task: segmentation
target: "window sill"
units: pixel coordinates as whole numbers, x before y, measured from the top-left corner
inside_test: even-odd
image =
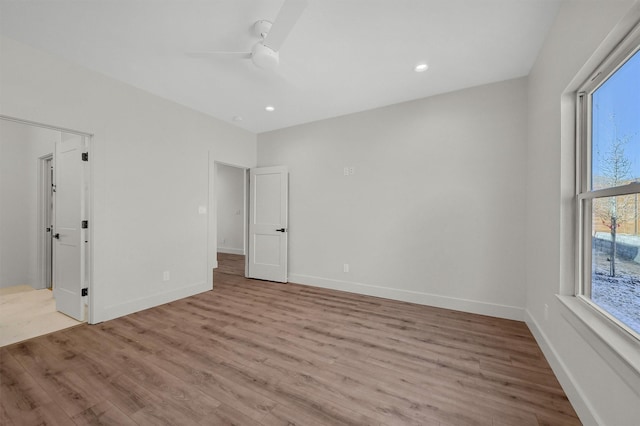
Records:
[[[561,303],[561,311],[562,315],[590,345],[620,376],[640,397],[640,342],[620,328],[592,307],[575,296],[566,296],[556,295]]]

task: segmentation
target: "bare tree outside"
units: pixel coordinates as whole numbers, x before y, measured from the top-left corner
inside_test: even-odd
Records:
[[[604,76],[591,94],[590,113],[586,119],[591,131],[590,155],[583,165],[590,180],[587,191],[591,192],[606,189],[609,195],[592,198],[589,215],[593,232],[589,247],[591,254],[591,278],[584,292],[594,303],[640,337],[640,221],[640,191],[629,183],[640,182],[640,86],[637,79],[640,74],[640,52],[635,52],[630,58],[626,58],[617,70],[610,75]]]
[[[612,138],[606,146],[606,151],[602,152],[598,149],[595,153],[599,158],[601,176],[594,176],[593,189],[619,186],[629,183],[632,179],[631,173],[632,167],[631,161],[625,154],[625,148],[631,139],[631,135],[618,136],[617,128],[614,114],[609,117],[614,129]],[[631,197],[622,196],[618,197],[610,197],[606,199],[595,199],[593,203],[594,213],[610,231],[611,239],[611,248],[609,260],[610,264],[609,273],[612,277],[616,277],[616,239],[618,229],[626,222],[636,219],[635,206]]]

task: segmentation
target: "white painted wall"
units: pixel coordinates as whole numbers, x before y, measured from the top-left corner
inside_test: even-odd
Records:
[[[0,114],[7,115],[95,134],[91,153],[94,184],[93,226],[94,270],[92,291],[95,302],[92,320],[98,322],[210,289],[207,264],[216,254],[216,238],[207,216],[198,214],[199,206],[209,206],[210,154],[213,160],[250,167],[256,163],[256,136],[226,123],[155,96],[3,37],[0,41],[0,91],[2,95]],[[170,281],[162,281],[163,271],[170,271]]]
[[[587,76],[575,77],[589,60],[594,68],[602,58],[590,58],[629,9],[632,1],[606,1],[601,2],[570,2],[563,5],[529,77],[527,168],[526,273],[526,320],[544,351],[581,419],[585,425],[636,425],[640,416],[640,396],[626,383],[639,382],[640,378],[631,376],[623,378],[614,371],[604,357],[594,350],[593,341],[586,339],[569,323],[555,295],[573,293],[574,179],[574,111],[572,94]],[[549,305],[549,320],[544,319],[544,304]]]
[[[245,212],[244,169],[217,163],[216,166],[216,183],[217,215],[217,227],[218,233],[217,237],[218,247],[218,252],[245,255],[245,249],[244,233],[245,219]]]
[[[43,288],[38,281],[38,267],[37,263],[38,253],[38,181],[39,157],[53,153],[55,140],[60,134],[47,129],[35,128],[0,119],[0,284],[0,288],[24,284],[39,288]]]
[[[27,143],[16,143],[27,138],[26,132],[21,129],[8,128],[0,122],[0,185],[0,287],[6,287],[24,284],[30,284],[29,264],[28,221],[25,214],[30,206],[30,197],[26,196],[28,188],[25,166],[27,154]]]
[[[287,165],[290,171],[290,276],[293,281],[519,319],[525,306],[527,320],[585,424],[627,425],[640,418],[639,397],[561,314],[554,295],[571,287],[571,164],[572,150],[561,137],[567,126],[561,123],[561,100],[573,78],[628,9],[631,1],[565,3],[529,78],[498,83],[259,135],[257,151],[260,166]],[[256,165],[256,136],[247,132],[2,37],[0,68],[0,113],[94,133],[92,154],[94,178],[94,264],[95,322],[101,321],[211,288],[206,279],[207,255],[215,254],[215,247],[207,249],[208,220],[197,214],[198,206],[209,205],[208,181],[212,160],[249,167]],[[161,282],[162,270],[171,270],[171,281]],[[343,176],[343,167],[355,167],[355,175]],[[544,321],[543,304],[549,304],[549,321]],[[342,272],[344,263],[350,263],[350,273]]]
[[[290,171],[289,273],[290,281],[505,317],[522,319],[524,303],[524,184],[526,125],[526,79],[516,79],[258,135],[258,166],[285,165]],[[355,175],[344,176],[344,167],[354,167]],[[350,273],[343,272],[343,264],[349,264]]]

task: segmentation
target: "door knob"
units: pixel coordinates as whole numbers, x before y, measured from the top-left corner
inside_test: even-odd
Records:
[[[285,228],[281,228],[276,230],[278,232],[286,232],[286,229]]]
[[[60,239],[60,235],[61,234],[57,233],[53,235],[53,238],[58,239]]]

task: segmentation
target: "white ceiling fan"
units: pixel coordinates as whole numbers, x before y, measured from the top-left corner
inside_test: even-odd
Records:
[[[222,55],[231,55],[240,57],[246,59],[251,59],[255,65],[261,68],[272,70],[278,66],[279,62],[279,51],[284,42],[307,6],[309,0],[285,0],[274,22],[262,20],[257,21],[253,26],[253,30],[256,36],[260,38],[250,51],[246,52],[216,51],[208,52],[190,53],[190,56],[201,57],[210,57]]]

